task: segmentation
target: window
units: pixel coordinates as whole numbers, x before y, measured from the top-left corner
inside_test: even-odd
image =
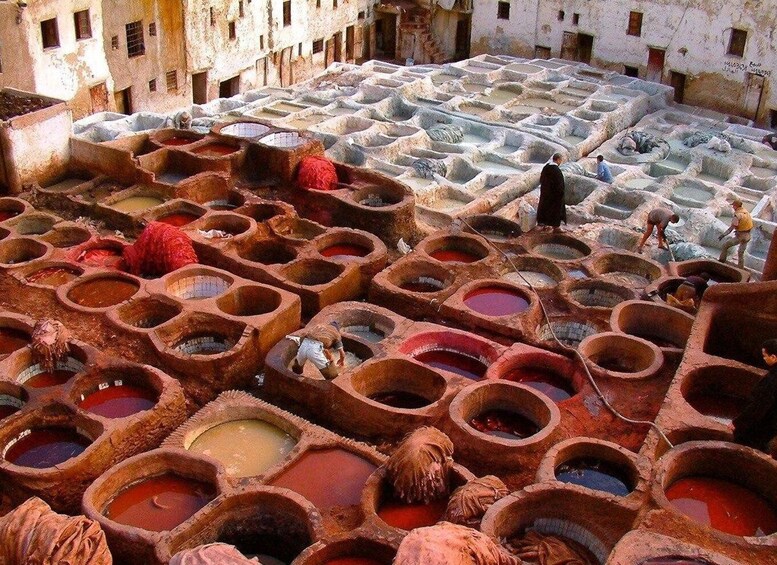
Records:
[[[773,128],[777,128],[777,110],[771,108],[769,112],[770,116],[770,127]]]
[[[156,79],[151,79],[148,83],[148,87],[150,92],[156,92],[157,90],[157,84]]]
[[[365,13],[364,11],[360,11],[359,13],[358,11],[358,18],[359,20],[363,20],[365,17]]]
[[[92,36],[89,13],[89,10],[74,12],[74,23],[76,39],[79,40],[91,38]]]
[[[510,16],[510,3],[503,1],[498,1],[497,19],[509,20]]]
[[[324,46],[324,41],[323,39],[319,39],[312,42],[312,53],[315,54],[323,52]]]
[[[216,25],[215,14],[215,10],[212,6],[211,8],[210,6],[209,11],[210,26],[214,26]]]
[[[118,36],[112,36],[111,41],[111,48],[115,50],[118,49],[119,49],[119,40]]]
[[[338,0],[333,0],[333,8],[337,8],[338,6]]]
[[[138,21],[126,24],[127,52],[129,57],[134,57],[144,55],[145,52],[143,30],[143,26],[141,21]]]
[[[321,0],[316,0],[316,8],[321,8]]]
[[[241,18],[245,16],[244,5],[243,1],[242,0],[238,2],[238,7],[239,17],[241,17]]]
[[[627,35],[636,36],[641,36],[641,32],[643,13],[631,11],[629,17],[628,29],[627,30]]]
[[[233,21],[228,23],[228,29],[229,39],[231,40],[235,40],[236,38],[236,23]]]
[[[550,59],[551,55],[551,48],[547,47],[536,45],[534,54],[535,58],[540,59]]]
[[[153,37],[157,35],[156,23],[155,22],[151,22],[148,26],[148,30],[149,36]]]
[[[264,35],[260,35],[259,41],[260,49],[264,49]]]
[[[302,49],[303,45],[304,44],[300,43],[298,45],[298,56],[302,56]]]
[[[564,21],[565,17],[565,12],[562,10],[561,9],[558,13],[557,17],[558,21]]]
[[[59,40],[57,22],[56,18],[52,18],[41,22],[42,45],[44,49],[57,47],[60,45]]]
[[[572,20],[572,24],[576,26],[579,25],[579,21],[580,15],[579,13],[573,13]]]
[[[172,70],[167,72],[165,76],[166,80],[166,86],[168,92],[174,92],[178,90],[177,70]]]
[[[287,0],[283,2],[283,26],[286,27],[291,25],[291,0]]]
[[[638,77],[638,68],[632,66],[624,65],[624,73],[626,76],[633,77]]]
[[[742,57],[744,53],[747,36],[747,31],[736,29],[732,29],[732,30],[727,53],[731,55]]]

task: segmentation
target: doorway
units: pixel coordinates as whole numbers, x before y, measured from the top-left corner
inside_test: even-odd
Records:
[[[355,39],[354,26],[352,25],[346,27],[346,61],[351,63],[354,59],[354,43]]]
[[[687,75],[685,74],[673,71],[671,71],[670,79],[671,81],[671,85],[674,89],[674,101],[677,103],[683,103],[684,99],[684,92]]]
[[[665,50],[659,49],[649,48],[647,71],[645,80],[653,82],[661,83],[663,78],[665,54]]]
[[[219,90],[219,98],[228,98],[239,94],[239,83],[240,79],[239,75],[221,82],[220,81]]]
[[[128,115],[132,113],[132,104],[131,87],[127,88],[114,93],[116,108],[117,113],[127,114]]]
[[[203,104],[207,103],[207,72],[193,73],[192,75],[193,104]]]
[[[580,33],[577,34],[578,54],[577,60],[586,64],[590,64],[592,56],[594,36]]]
[[[743,110],[744,116],[756,122],[761,103],[764,84],[764,77],[753,73],[745,72],[745,97]]]
[[[391,59],[396,59],[396,35],[397,15],[385,13],[375,22],[376,46],[376,56]]]
[[[342,62],[342,32],[338,32],[333,35],[334,49],[334,61],[338,62]]]
[[[470,48],[470,20],[469,16],[461,16],[456,25],[455,46],[455,59],[464,59],[469,58]]]

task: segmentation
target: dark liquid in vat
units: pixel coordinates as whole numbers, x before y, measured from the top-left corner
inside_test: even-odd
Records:
[[[132,297],[138,291],[139,287],[136,282],[120,279],[105,278],[92,280],[78,285],[72,288],[68,294],[68,298],[79,305],[92,308],[98,308],[112,306],[125,301]]]
[[[496,287],[483,287],[470,292],[464,299],[464,304],[469,308],[479,313],[490,316],[502,316],[518,314],[528,309],[529,303],[521,294],[515,291],[508,289]]]
[[[524,384],[546,395],[553,401],[558,403],[567,399],[574,395],[575,392],[570,383],[566,381],[563,377],[553,372],[538,368],[522,367],[511,370],[500,378],[510,381]]]
[[[176,227],[180,227],[188,224],[199,218],[196,215],[187,213],[174,213],[158,218],[157,221],[171,225]]]
[[[386,524],[391,526],[409,531],[416,528],[430,526],[435,524],[440,521],[446,509],[448,501],[446,497],[426,504],[422,503],[410,504],[391,498],[379,506],[378,515]]]
[[[340,244],[327,247],[320,252],[323,257],[345,259],[351,257],[363,257],[370,253],[368,249],[362,246],[351,244]]]
[[[472,427],[481,432],[496,437],[507,439],[521,439],[529,437],[535,434],[539,431],[539,427],[532,421],[520,414],[506,410],[497,409],[483,412],[474,418],[469,422]]]
[[[442,262],[452,262],[471,263],[480,260],[481,257],[463,251],[453,250],[439,250],[430,254],[431,257]]]
[[[12,445],[5,454],[5,459],[15,465],[40,469],[52,467],[62,463],[82,453],[91,442],[89,439],[70,428],[51,427],[35,429]]]
[[[93,392],[84,398],[79,404],[80,408],[95,414],[109,418],[122,418],[152,408],[156,402],[155,393],[142,387],[121,384],[110,386]]]
[[[387,391],[373,394],[369,396],[370,399],[388,406],[404,409],[417,409],[431,404],[431,402],[422,396],[406,391]]]
[[[592,489],[607,492],[619,496],[627,496],[631,491],[630,482],[624,470],[617,465],[593,457],[579,457],[566,462],[558,467],[555,471],[556,477],[559,481],[579,485]]]
[[[30,343],[30,335],[26,332],[11,328],[5,327],[0,329],[0,355],[6,355],[24,347]]]
[[[464,377],[475,380],[481,378],[486,371],[487,367],[482,361],[461,353],[453,351],[437,349],[433,349],[414,355],[414,358],[420,362],[433,368],[440,369],[452,372]]]

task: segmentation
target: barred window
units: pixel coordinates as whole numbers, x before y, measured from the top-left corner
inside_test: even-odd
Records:
[[[324,48],[324,41],[323,39],[319,39],[312,42],[312,50],[313,54],[315,54],[323,52]]]
[[[747,36],[747,31],[738,29],[732,29],[732,30],[727,53],[731,55],[742,57],[744,53]]]
[[[166,84],[168,92],[172,92],[177,91],[178,87],[177,70],[171,70],[166,73]]]
[[[134,57],[144,55],[145,51],[143,29],[142,21],[137,21],[127,24],[126,25],[127,51],[129,57]]]
[[[78,40],[87,39],[92,37],[91,27],[90,23],[89,10],[74,12],[74,22],[76,38]]]
[[[641,31],[643,14],[639,12],[630,12],[627,34],[633,36],[641,36]]]
[[[112,36],[111,41],[111,48],[115,50],[118,49],[119,49],[119,40],[118,36]]]
[[[157,90],[157,83],[156,79],[151,79],[148,83],[148,87],[150,92],[156,92]]]
[[[157,34],[156,22],[151,22],[150,24],[149,22],[148,28],[149,36],[155,37]]]
[[[291,0],[287,0],[283,2],[283,26],[286,27],[291,25]]]
[[[228,29],[229,39],[231,40],[235,40],[236,38],[236,25],[234,21],[228,23]]]

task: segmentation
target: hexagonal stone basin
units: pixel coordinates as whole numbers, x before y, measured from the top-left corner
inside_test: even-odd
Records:
[[[499,287],[483,287],[472,291],[465,296],[463,302],[469,308],[479,313],[490,316],[502,316],[518,314],[527,310],[529,306],[529,302],[523,295],[516,291],[507,288]]]
[[[144,387],[128,384],[118,383],[103,383],[95,390],[82,396],[77,404],[83,410],[108,418],[123,418],[153,408],[157,401],[157,396],[155,392]]]
[[[432,368],[445,370],[473,380],[480,379],[486,371],[487,366],[480,360],[460,352],[442,349],[431,349],[414,355],[413,356],[416,360]]]
[[[242,419],[221,423],[207,430],[194,439],[187,450],[213,457],[224,464],[227,474],[237,477],[248,477],[260,475],[286,457],[296,444],[297,440],[280,428],[262,420],[256,419]]]
[[[749,489],[729,481],[705,476],[691,476],[682,478],[673,483],[665,492],[667,498],[675,509],[697,522],[723,532],[740,536],[764,536],[777,531],[777,514],[765,499]]]
[[[509,410],[497,409],[493,409],[482,412],[470,420],[469,425],[479,431],[488,435],[504,439],[523,439],[531,436],[537,433],[540,429],[537,424],[525,416]]]
[[[109,502],[104,511],[106,517],[118,523],[152,531],[168,531],[181,524],[215,498],[216,492],[214,486],[208,483],[182,477],[169,473],[140,481],[123,489]]]
[[[56,427],[45,427],[25,431],[14,443],[7,447],[4,458],[15,465],[40,469],[53,467],[81,454],[91,443],[90,439],[79,433],[74,428]]]
[[[337,244],[328,247],[320,251],[321,255],[328,258],[345,259],[352,257],[363,257],[369,254],[370,250],[363,246],[352,244]]]
[[[565,380],[561,375],[541,368],[519,367],[508,372],[499,378],[506,380],[527,385],[550,398],[553,402],[558,403],[570,398],[576,393],[570,383]]]
[[[597,458],[589,457],[578,457],[565,462],[554,469],[557,480],[586,487],[595,490],[603,491],[618,496],[626,496],[634,489],[624,469],[617,465]]]

